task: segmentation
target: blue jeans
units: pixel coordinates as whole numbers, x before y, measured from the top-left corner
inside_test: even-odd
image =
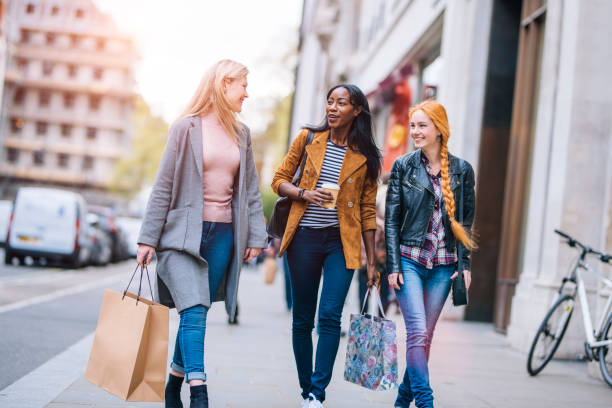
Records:
[[[197,305],[180,311],[180,321],[171,368],[177,372],[185,375],[185,381],[196,380],[194,379],[207,380],[204,368],[204,342],[206,327],[206,320],[209,307]],[[208,273],[211,304],[218,289],[226,273],[231,260],[233,248],[233,232],[231,223],[219,223],[203,221],[200,255],[208,262]]]
[[[307,398],[312,392],[320,402],[325,400],[325,390],[331,380],[333,366],[340,341],[340,321],[345,299],[348,292],[354,271],[347,269],[339,229],[335,228],[314,229],[300,227],[296,233],[287,251],[288,262],[290,267],[293,307],[292,340],[302,398]],[[312,333],[317,302],[317,296],[323,270],[323,283],[318,315],[318,328],[319,336],[313,373],[313,348]]]
[[[414,398],[417,408],[433,407],[433,392],[429,384],[428,362],[431,343],[436,323],[449,293],[452,281],[450,279],[456,268],[455,264],[451,265],[436,266],[430,270],[416,262],[402,256],[401,265],[404,283],[399,291],[396,291],[396,296],[404,318],[406,329],[406,369],[402,383],[399,388],[397,399],[395,403],[396,407],[408,408]]]

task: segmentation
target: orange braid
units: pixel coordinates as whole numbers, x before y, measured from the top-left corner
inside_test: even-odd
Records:
[[[442,104],[432,100],[427,100],[410,109],[410,118],[414,112],[421,109],[432,121],[441,134],[441,179],[442,191],[445,203],[446,211],[451,223],[451,228],[455,237],[470,251],[476,249],[477,245],[464,228],[455,218],[456,207],[455,206],[455,199],[450,186],[448,148],[447,144],[450,136],[450,131],[446,112]]]

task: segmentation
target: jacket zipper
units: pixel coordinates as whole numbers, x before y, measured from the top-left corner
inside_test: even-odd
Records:
[[[431,208],[430,211],[431,211],[429,219],[427,224],[426,225],[425,230],[423,234],[423,238],[420,246],[423,247],[424,244],[427,237],[427,231],[431,222],[433,215],[433,208]],[[434,201],[435,203],[435,199],[434,197]]]

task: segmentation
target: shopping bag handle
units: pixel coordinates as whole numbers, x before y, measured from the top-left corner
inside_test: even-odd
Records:
[[[371,295],[376,298],[376,302],[383,318],[386,319],[386,318],[378,290],[378,286],[374,285],[372,287],[368,288],[368,290],[365,297],[362,305],[361,314],[364,315],[364,311],[368,297]],[[372,288],[376,288],[376,290],[372,290]],[[372,295],[372,293],[374,293],[377,295]]]
[[[142,266],[138,263],[133,273],[127,286],[123,292],[122,300],[123,300],[128,290],[139,267],[140,267],[140,277],[138,290],[136,302],[136,306],[138,303],[140,298],[142,286],[143,272],[144,270],[146,273],[147,279],[150,290],[151,300],[154,301],[154,297],[153,295],[152,288],[148,271],[147,265]]]

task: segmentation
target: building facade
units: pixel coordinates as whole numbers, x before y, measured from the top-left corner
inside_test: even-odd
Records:
[[[130,37],[121,34],[109,16],[99,12],[92,0],[13,0],[8,4],[6,32],[8,43],[8,55],[0,121],[0,192],[5,198],[14,195],[16,188],[23,185],[42,185],[77,189],[85,194],[89,201],[100,202],[107,200],[105,193],[111,179],[115,162],[130,148],[132,102],[135,88],[134,67],[137,57],[135,47]]]
[[[446,106],[451,127],[450,151],[472,163],[477,175],[475,228],[480,248],[472,257],[473,286],[470,291],[470,304],[463,313],[466,320],[491,321],[497,329],[507,334],[511,346],[526,352],[532,339],[576,253],[553,234],[556,227],[599,249],[612,253],[612,69],[612,53],[606,45],[612,37],[612,27],[605,19],[612,14],[612,2],[601,0],[518,0],[306,0],[293,117],[292,138],[303,124],[323,119],[325,91],[338,82],[356,83],[367,95],[374,115],[376,137],[387,161],[412,149],[402,111],[424,99],[435,98]],[[572,358],[583,352],[584,335],[580,313],[576,312],[558,356]],[[602,311],[605,292],[594,277],[587,276],[587,287],[594,314]],[[593,261],[592,266],[611,277],[610,268]]]
[[[7,46],[6,37],[6,10],[7,0],[0,0],[0,83],[3,83],[4,79],[5,72],[7,60],[6,59]],[[0,101],[2,101],[3,90],[3,86],[0,86]]]

